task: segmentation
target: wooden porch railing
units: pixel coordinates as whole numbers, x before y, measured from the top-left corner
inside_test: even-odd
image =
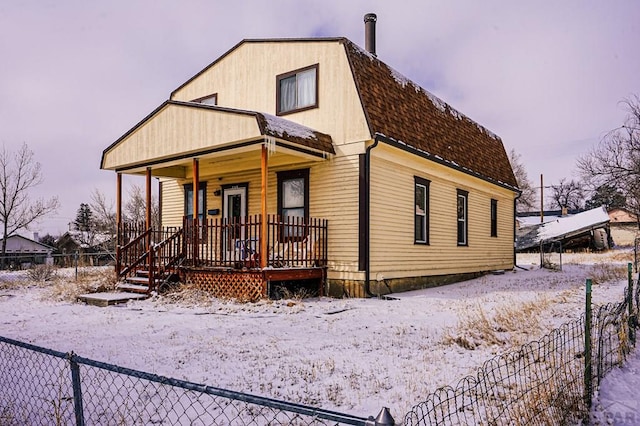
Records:
[[[244,218],[224,219],[210,219],[200,223],[195,223],[191,220],[185,222],[186,259],[185,264],[196,267],[216,267],[236,269],[252,269],[260,267],[261,214]],[[284,218],[270,214],[267,218],[267,267],[276,268],[295,268],[324,267],[327,263],[327,235],[328,221],[323,219],[309,218]]]
[[[135,274],[139,271],[145,271],[148,278],[148,292],[155,290],[156,277],[164,277],[169,274],[177,272],[177,267],[184,257],[183,228],[164,228],[160,230],[146,229],[146,225],[139,223],[122,223],[118,233],[119,243],[116,250],[116,270],[120,278],[126,278]]]
[[[276,268],[317,267],[323,267],[327,265],[327,239],[328,223],[326,219],[292,217],[284,218],[274,215],[269,215],[267,219],[267,228],[268,232],[267,239],[268,255],[267,260],[268,266]]]
[[[139,223],[122,223],[118,232],[118,244],[116,250],[116,271],[121,278],[127,277],[139,267],[147,264],[148,249],[151,233],[151,229],[146,229],[144,225]]]
[[[160,242],[152,246],[150,261],[150,273],[153,273],[160,277],[165,277],[178,272],[178,268],[185,257],[184,248],[184,229],[165,228],[157,234],[162,238]]]
[[[267,236],[261,236],[262,222],[261,214],[242,218],[226,219],[184,220],[182,228],[164,228],[160,230],[146,229],[143,224],[122,224],[119,234],[119,244],[117,250],[116,268],[121,277],[125,278],[142,269],[148,271],[150,292],[154,285],[155,277],[176,272],[179,266],[233,269],[258,269],[260,265],[260,256],[261,238],[266,238],[267,254],[267,267],[276,269],[325,267],[327,263],[327,243],[328,221],[324,219],[310,218],[284,218],[274,215],[267,215]]]

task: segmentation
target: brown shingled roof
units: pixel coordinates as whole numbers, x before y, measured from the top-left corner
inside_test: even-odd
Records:
[[[518,186],[502,142],[500,138],[406,78],[367,52],[345,39],[344,44],[372,136],[379,133],[457,165],[462,168],[491,180],[513,187]]]

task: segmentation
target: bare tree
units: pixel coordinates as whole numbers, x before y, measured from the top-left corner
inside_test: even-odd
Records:
[[[124,215],[127,220],[134,222],[144,222],[146,217],[146,197],[143,189],[139,186],[134,184],[129,188],[127,201],[124,205]],[[158,230],[160,225],[159,220],[159,203],[156,196],[152,196],[151,203],[151,209],[152,227]]]
[[[113,205],[113,201],[107,199],[104,193],[95,188],[92,194],[89,205],[93,213],[93,217],[94,225],[98,232],[111,233],[115,235],[116,229],[116,219],[115,210]]]
[[[0,151],[0,222],[2,222],[2,234],[3,238],[1,252],[4,264],[6,251],[7,239],[23,229],[28,230],[30,226],[46,215],[55,212],[60,204],[56,196],[48,200],[36,199],[30,196],[30,191],[35,187],[41,184],[43,180],[40,163],[34,160],[34,154],[24,142],[20,149],[14,153],[9,152],[4,145]]]
[[[113,201],[107,199],[104,193],[95,188],[91,196],[90,207],[93,213],[93,224],[96,234],[100,235],[98,246],[99,245],[102,251],[112,253],[115,249],[117,232],[116,225],[116,216],[113,204]]]
[[[556,185],[551,185],[551,193],[550,197],[552,201],[552,208],[556,208],[561,209],[566,208],[571,210],[580,209],[582,208],[584,198],[584,194],[582,186],[574,180],[568,181],[565,177]]]
[[[509,153],[509,160],[515,176],[519,188],[521,192],[521,196],[517,200],[516,208],[518,212],[523,212],[530,211],[535,209],[535,191],[532,182],[529,180],[527,172],[521,159],[521,155],[516,152],[513,148]]]
[[[591,187],[597,188],[603,185],[609,185],[620,190],[627,200],[627,208],[640,215],[640,98],[637,94],[622,101],[628,115],[623,125],[609,132],[603,137],[598,146],[589,153],[578,160],[577,165],[583,179],[589,183]]]

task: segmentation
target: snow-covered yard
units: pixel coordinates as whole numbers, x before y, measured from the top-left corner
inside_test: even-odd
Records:
[[[464,376],[472,373],[488,359],[526,342],[537,339],[562,323],[577,318],[584,310],[585,278],[594,278],[593,301],[597,304],[621,300],[626,282],[626,264],[634,259],[629,250],[614,250],[607,253],[564,255],[562,273],[539,269],[539,255],[518,256],[518,265],[525,268],[446,286],[393,295],[393,300],[367,299],[293,299],[250,303],[216,300],[192,289],[108,308],[94,307],[72,302],[75,284],[73,271],[59,271],[53,283],[34,283],[23,273],[0,274],[0,335],[64,352],[73,351],[83,357],[175,378],[366,416],[377,414],[381,407],[388,406],[398,421],[412,407],[441,385],[453,385]]]

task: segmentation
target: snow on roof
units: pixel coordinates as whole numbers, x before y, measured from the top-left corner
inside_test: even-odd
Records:
[[[590,230],[598,228],[609,222],[609,217],[605,207],[598,207],[591,210],[586,211],[570,216],[558,217],[548,222],[522,226],[518,231],[516,250],[523,250],[538,246],[542,241],[549,241],[560,240],[571,237]]]
[[[570,233],[600,225],[609,222],[609,215],[604,207],[599,207],[571,216],[563,217],[550,222],[545,223],[539,230],[538,235],[539,241],[557,238]]]
[[[310,128],[294,122],[275,116],[265,113],[260,113],[265,119],[267,130],[281,137],[286,134],[293,137],[298,137],[306,139],[315,139],[316,135],[314,130]]]

